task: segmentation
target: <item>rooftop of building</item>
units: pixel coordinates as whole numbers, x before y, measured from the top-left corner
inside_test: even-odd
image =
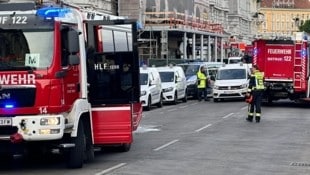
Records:
[[[286,8],[303,9],[310,9],[310,1],[308,0],[262,0],[261,4],[261,8],[273,8],[271,7],[278,8]]]

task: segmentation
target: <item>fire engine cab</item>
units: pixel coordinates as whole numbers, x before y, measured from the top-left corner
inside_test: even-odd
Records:
[[[258,65],[260,71],[264,72],[265,79],[264,82],[266,87],[263,99],[270,104],[273,101],[281,99],[288,99],[296,101],[302,99],[309,98],[309,42],[302,37],[293,39],[289,38],[263,39],[258,39],[253,42],[253,64]]]
[[[67,167],[72,168],[81,168],[85,160],[90,161],[94,159],[94,147],[116,146],[121,151],[128,151],[133,141],[133,131],[137,129],[142,115],[142,108],[139,99],[140,94],[139,75],[139,65],[137,49],[136,21],[123,19],[105,20],[105,14],[95,13],[90,13],[83,9],[63,1],[47,2],[38,1],[21,3],[9,2],[0,4],[0,137],[1,154],[13,155],[17,152],[21,154],[36,154],[40,151],[52,149],[57,149],[66,156]],[[20,149],[9,152],[12,145]]]

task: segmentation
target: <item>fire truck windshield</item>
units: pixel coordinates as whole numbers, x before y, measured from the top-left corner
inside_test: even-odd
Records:
[[[19,30],[10,29],[6,30],[0,30],[0,71],[7,70],[26,70],[30,68],[33,69],[45,69],[51,65],[53,54],[53,31],[45,29],[35,30],[26,29],[24,30]]]

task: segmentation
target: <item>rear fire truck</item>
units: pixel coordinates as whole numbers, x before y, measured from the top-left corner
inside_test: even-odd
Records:
[[[298,39],[294,40],[290,39],[259,39],[254,41],[253,44],[254,48],[253,53],[253,64],[258,66],[260,70],[264,72],[265,78],[264,82],[266,87],[265,94],[264,92],[263,100],[269,103],[276,100],[283,99],[288,99],[292,100],[297,101],[301,100],[305,98],[309,98],[309,48],[308,41],[302,38]]]
[[[135,21],[119,19],[113,20],[103,20],[107,18],[104,14],[89,12],[71,4],[56,1],[45,3],[39,2],[12,3],[1,3],[0,8],[0,145],[1,154],[13,155],[18,154],[26,154],[31,155],[56,149],[65,155],[67,166],[71,168],[81,168],[85,161],[90,161],[94,159],[94,147],[114,146],[121,151],[129,151],[133,138],[133,131],[137,129],[142,115],[142,109],[139,99],[140,94],[139,75],[139,66],[137,46],[137,26]]]

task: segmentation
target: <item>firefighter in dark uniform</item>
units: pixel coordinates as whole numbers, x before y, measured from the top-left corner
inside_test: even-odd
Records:
[[[254,113],[254,108],[255,110],[255,119],[257,123],[260,122],[261,116],[261,103],[264,90],[265,89],[264,84],[264,73],[259,71],[257,65],[253,65],[252,70],[251,68],[252,73],[250,79],[248,89],[248,93],[246,94],[247,98],[248,96],[252,96],[252,102],[250,102],[248,113],[247,121],[251,122],[253,121]]]

